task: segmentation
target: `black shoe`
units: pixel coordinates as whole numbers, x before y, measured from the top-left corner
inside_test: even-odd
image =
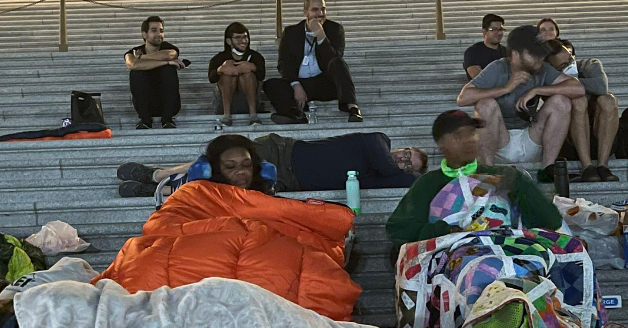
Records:
[[[155,193],[157,186],[154,184],[149,184],[143,183],[136,181],[124,181],[119,187],[119,195],[124,198],[131,197],[153,197]]]
[[[135,181],[143,183],[152,184],[157,184],[152,180],[153,174],[158,168],[152,168],[139,163],[131,162],[120,165],[117,171],[117,176],[120,180],[127,181]]]
[[[353,107],[348,110],[349,114],[348,122],[363,122],[363,118],[360,109],[357,107]]]
[[[540,168],[537,172],[537,181],[540,183],[553,183],[554,181],[554,164],[551,164],[546,167],[547,168],[541,169]]]
[[[147,121],[143,120],[140,120],[136,125],[136,129],[151,129],[152,127],[152,122]]]
[[[224,117],[220,118],[220,123],[224,126],[232,126],[233,122],[233,118],[232,120],[231,116],[222,116]]]
[[[274,123],[279,124],[307,124],[308,120],[306,116],[302,114],[298,117],[291,117],[282,115],[275,113],[271,115],[271,119]]]
[[[592,165],[587,166],[582,172],[581,177],[581,182],[598,182],[602,181],[601,177],[598,174],[598,169]]]
[[[597,173],[602,181],[608,182],[613,181],[619,181],[619,177],[618,177],[613,174],[612,173],[608,167],[604,166],[598,166],[597,169]]]
[[[162,122],[162,128],[165,129],[173,129],[177,127],[174,121],[170,120],[168,121],[166,121]]]

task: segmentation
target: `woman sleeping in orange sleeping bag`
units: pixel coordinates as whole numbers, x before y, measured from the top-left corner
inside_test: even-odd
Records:
[[[150,216],[143,229],[144,236],[129,239],[108,269],[95,278],[93,282],[106,278],[113,279],[132,293],[141,290],[153,290],[164,285],[175,287],[196,282],[208,277],[220,277],[236,279],[253,283],[304,307],[335,320],[349,320],[352,309],[362,289],[351,280],[347,272],[342,268],[344,240],[353,223],[353,214],[348,208],[333,204],[313,205],[296,200],[271,197],[257,191],[243,189],[236,186],[201,180],[187,183],[168,198],[161,209]],[[221,160],[229,156],[218,156]]]

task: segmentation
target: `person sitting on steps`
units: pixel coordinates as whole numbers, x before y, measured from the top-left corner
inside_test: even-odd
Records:
[[[180,111],[181,107],[177,69],[187,68],[183,60],[179,59],[179,50],[176,46],[164,41],[164,22],[159,16],[151,16],[141,23],[141,32],[145,43],[128,51],[124,55],[126,66],[130,71],[130,87],[133,99],[133,105],[140,119],[135,129],[152,129],[152,117],[157,116],[161,117],[162,128],[176,128],[173,118]]]
[[[238,22],[234,22],[227,27],[224,34],[224,50],[213,57],[209,63],[208,74],[209,82],[217,84],[224,114],[220,121],[223,125],[231,126],[233,121],[231,115],[236,97],[244,97],[248,106],[249,120],[249,125],[262,124],[257,115],[257,106],[259,102],[258,93],[258,87],[265,77],[265,58],[258,52],[250,49],[250,32],[244,25]]]
[[[572,100],[571,120],[569,128],[569,135],[561,151],[562,155],[569,160],[580,160],[582,167],[581,181],[586,182],[611,181],[619,181],[618,177],[612,173],[608,167],[608,160],[611,153],[619,124],[619,115],[617,99],[608,91],[608,80],[600,60],[595,58],[576,60],[573,45],[567,40],[551,40],[547,42],[553,50],[546,59],[555,69],[576,78],[584,86],[586,95]],[[597,167],[592,164],[592,159],[598,159]]]
[[[324,0],[305,0],[303,12],[306,18],[299,23],[285,28],[279,47],[278,68],[282,78],[270,79],[264,83],[264,90],[277,113],[271,115],[271,119],[278,124],[301,124],[309,122],[303,111],[307,109],[307,103],[312,100],[327,101],[338,99],[338,109],[349,114],[348,122],[362,122],[363,118],[357,103],[354,84],[347,64],[343,58],[345,47],[345,33],[342,25],[326,18],[326,4]]]

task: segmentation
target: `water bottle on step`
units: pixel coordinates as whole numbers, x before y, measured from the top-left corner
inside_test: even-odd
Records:
[[[357,178],[358,172],[356,171],[347,171],[348,178],[346,184],[346,190],[347,204],[349,208],[357,214],[355,215],[360,215],[361,213],[360,193],[360,189],[359,182]]]
[[[314,101],[310,101],[309,103],[308,101],[308,107],[309,111],[308,120],[309,124],[314,124],[318,123],[317,114],[317,107]]]

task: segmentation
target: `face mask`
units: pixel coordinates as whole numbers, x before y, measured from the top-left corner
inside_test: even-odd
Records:
[[[232,46],[232,53],[233,53],[238,56],[242,56],[246,53],[238,51],[235,47]]]
[[[564,68],[563,71],[564,74],[569,75],[576,78],[578,77],[578,73],[577,62],[576,64],[575,59],[574,57],[574,61],[571,62],[570,65]]]

